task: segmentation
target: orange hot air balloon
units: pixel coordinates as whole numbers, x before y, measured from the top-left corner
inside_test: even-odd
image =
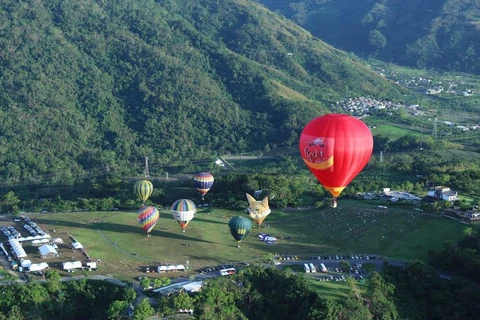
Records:
[[[336,199],[347,185],[355,178],[368,163],[372,153],[373,147],[373,138],[370,129],[361,121],[351,116],[344,114],[328,114],[316,118],[312,120],[306,125],[301,134],[299,143],[300,153],[302,158],[310,170],[318,180],[333,197],[333,205],[336,206]]]

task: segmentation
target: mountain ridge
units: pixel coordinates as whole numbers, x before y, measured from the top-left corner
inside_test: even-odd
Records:
[[[291,22],[250,1],[224,1],[217,5],[210,1],[115,1],[86,0],[82,1],[4,1],[0,9],[0,48],[2,52],[0,70],[0,174],[9,184],[19,180],[40,181],[47,175],[51,183],[71,184],[93,167],[100,172],[115,171],[123,175],[141,171],[145,155],[158,164],[187,163],[193,159],[206,159],[218,152],[257,150],[268,144],[278,146],[295,144],[302,126],[315,116],[329,111],[336,100],[345,96],[365,94],[384,98],[401,99],[405,90],[377,75],[357,58],[325,44]]]
[[[480,64],[477,58],[480,51],[480,2],[473,0],[445,0],[439,1],[429,0],[425,1],[405,0],[322,0],[316,1],[294,0],[257,0],[267,7],[291,19],[324,41],[340,49],[365,57],[374,57],[381,60],[417,68],[433,68],[446,71],[455,71],[480,74]]]

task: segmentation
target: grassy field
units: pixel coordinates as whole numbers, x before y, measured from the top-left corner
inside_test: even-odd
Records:
[[[440,150],[434,151],[436,155],[440,157],[446,161],[457,160],[461,159],[464,160],[480,161],[480,153],[468,151],[458,150],[453,149],[451,150]]]
[[[400,209],[378,210],[375,205],[360,201],[348,200],[341,200],[337,209],[332,208],[303,210],[274,210],[264,223],[271,227],[259,229],[254,228],[238,249],[229,232],[227,224],[231,216],[244,215],[243,210],[231,211],[212,209],[199,209],[186,232],[183,233],[168,211],[162,211],[158,224],[148,238],[138,224],[134,212],[46,214],[31,217],[45,230],[55,230],[54,237],[60,237],[69,244],[68,234],[83,244],[92,258],[102,260],[99,272],[130,280],[144,271],[145,266],[156,266],[162,263],[171,264],[188,264],[191,271],[206,266],[244,261],[253,261],[268,254],[293,254],[305,257],[326,253],[339,254],[377,254],[402,260],[418,259],[426,261],[428,249],[439,249],[443,241],[449,239],[455,241],[461,238],[464,225],[452,220],[417,214],[412,210]],[[279,238],[276,244],[268,245],[260,241],[256,234],[260,232],[266,232]],[[53,258],[49,263],[68,261],[70,249],[60,258]]]
[[[427,133],[421,133],[419,128],[417,132],[412,128],[403,127],[395,125],[387,124],[381,124],[383,125],[379,125],[374,128],[372,128],[372,132],[373,136],[380,135],[386,136],[393,140],[395,140],[403,136],[408,135],[415,135],[419,136],[423,135],[427,135]]]
[[[346,298],[349,291],[348,287],[346,282],[338,282],[332,281],[326,282],[321,282],[310,277],[309,278],[309,286],[313,289],[318,292],[322,299],[337,300],[342,300]],[[366,285],[362,283],[357,282],[357,285],[363,293],[366,291]]]

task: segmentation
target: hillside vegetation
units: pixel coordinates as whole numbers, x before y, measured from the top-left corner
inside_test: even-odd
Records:
[[[394,99],[400,97],[402,89],[374,74],[360,61],[315,39],[307,32],[285,19],[250,1],[230,0],[218,2],[206,1],[188,1],[114,0],[8,1],[0,3],[0,176],[8,183],[20,181],[35,183],[41,181],[69,184],[93,172],[139,173],[145,156],[158,165],[187,162],[193,159],[210,158],[217,152],[261,149],[268,143],[274,146],[295,144],[302,126],[312,118],[327,111],[339,97],[364,94]]]
[[[315,1],[297,0],[256,0],[273,10],[283,14],[299,24],[327,43],[343,50],[364,56],[373,56],[383,60],[420,68],[431,68],[480,74],[480,62],[478,58],[480,51],[480,2],[476,0],[428,0],[424,1],[412,0],[319,0]]]

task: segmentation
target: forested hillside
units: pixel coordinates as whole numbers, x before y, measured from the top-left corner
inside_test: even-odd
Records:
[[[267,143],[274,147],[295,144],[302,126],[313,117],[327,111],[337,99],[360,94],[393,99],[401,97],[401,89],[374,74],[360,61],[315,39],[307,32],[280,16],[272,13],[253,1],[231,0],[224,1],[80,0],[20,1],[4,0],[0,5],[0,175],[6,183],[47,181],[53,183],[71,184],[93,172],[140,173],[145,155],[158,166],[211,157],[218,152],[262,149]]]
[[[480,74],[480,61],[478,57],[480,53],[480,2],[476,0],[320,0],[313,1],[299,0],[256,0],[272,10],[285,15],[305,28],[324,41],[340,49],[363,56],[372,56],[380,59],[414,67],[466,72]]]

